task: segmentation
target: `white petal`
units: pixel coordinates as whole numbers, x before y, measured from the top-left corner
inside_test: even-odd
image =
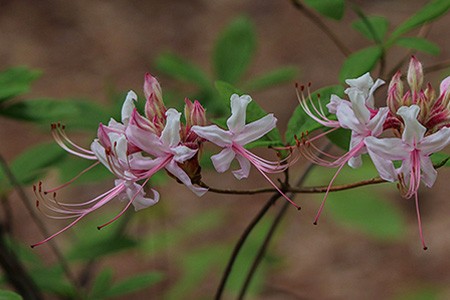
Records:
[[[373,95],[376,89],[385,83],[383,80],[379,79],[377,79],[370,89],[366,100],[366,105],[370,107],[370,108],[374,108],[374,99]]]
[[[332,94],[330,98],[330,101],[326,106],[329,112],[333,114],[336,114],[338,106],[342,104],[342,103],[346,103],[348,106],[350,103],[350,102],[346,100],[342,99],[336,95]]]
[[[240,165],[241,169],[232,171],[233,175],[239,180],[246,178],[249,176],[250,169],[251,165],[248,159],[240,155],[237,155],[236,158],[238,161]]]
[[[357,117],[355,116],[354,112],[350,106],[346,105],[339,105],[337,109],[336,115],[340,125],[343,128],[349,129],[356,132],[361,134],[365,133],[366,129],[364,124],[361,124],[361,123]]]
[[[231,139],[232,135],[229,131],[226,131],[220,128],[216,125],[211,125],[209,126],[195,126],[191,127],[191,131],[195,133],[200,137],[205,139],[219,146],[220,147],[225,147],[229,145],[231,145],[232,141]]]
[[[387,107],[383,107],[378,110],[378,111],[376,115],[367,123],[367,128],[371,131],[371,135],[376,137],[380,135],[383,131],[383,126],[387,117],[389,110]]]
[[[166,111],[166,124],[163,130],[160,138],[163,144],[168,147],[172,147],[177,146],[180,142],[180,120],[181,114],[175,109],[171,108]]]
[[[113,148],[114,146],[114,153],[117,159],[123,162],[127,162],[127,156],[128,142],[124,134],[110,133],[108,135],[110,138],[111,144]]]
[[[357,93],[351,93],[350,92],[349,97],[351,101],[354,114],[357,118],[361,124],[365,124],[369,122],[370,118],[370,112],[366,105],[366,98],[361,93],[355,92]]]
[[[195,150],[185,146],[181,145],[170,149],[172,150],[171,151],[174,155],[173,159],[177,162],[182,163],[187,160],[191,158],[196,154],[198,150],[196,148]]]
[[[368,93],[369,89],[373,86],[374,83],[372,78],[371,77],[369,72],[368,72],[357,78],[353,79],[348,79],[344,81],[351,87],[347,89],[346,89],[345,93],[348,94],[348,92],[352,90],[352,89],[356,89],[362,92]]]
[[[162,162],[157,159],[153,159],[147,156],[144,156],[140,153],[136,153],[132,155],[130,155],[129,162],[130,169],[135,170],[148,170],[152,169]]]
[[[441,82],[440,87],[440,96],[444,95],[445,93],[449,92],[450,84],[450,76],[447,77]]]
[[[361,154],[357,156],[351,157],[348,162],[348,165],[353,168],[359,168],[362,164]]]
[[[166,165],[166,167],[167,171],[176,177],[192,191],[198,196],[201,196],[205,194],[208,190],[208,189],[203,188],[196,186],[193,185],[188,175],[178,166],[176,162],[172,160],[169,164]]]
[[[133,125],[129,125],[126,130],[126,135],[131,143],[146,152],[152,155],[157,156],[162,156],[165,154],[167,154],[169,149],[163,145],[158,136],[151,132],[141,129]]]
[[[239,97],[237,94],[233,94],[230,99],[231,103],[231,115],[227,121],[227,125],[231,132],[238,133],[244,128],[246,119],[246,110],[248,105],[252,100],[249,95],[243,95]]]
[[[422,180],[425,184],[428,187],[432,187],[432,186],[436,180],[437,176],[437,172],[434,168],[431,160],[428,156],[420,155],[420,161],[422,173]]]
[[[419,106],[415,105],[408,106],[410,107],[402,106],[397,110],[397,114],[401,116],[405,124],[405,128],[403,132],[402,138],[406,143],[410,145],[414,145],[418,144],[423,137],[426,131],[426,129],[417,119],[420,110]]]
[[[371,156],[372,161],[376,168],[381,178],[387,181],[393,182],[397,181],[397,173],[391,160],[385,159],[373,152],[368,147],[368,151],[370,158]]]
[[[245,125],[243,130],[238,134],[234,136],[233,141],[241,145],[244,145],[256,140],[257,140],[269,132],[276,127],[277,119],[272,115],[274,114],[269,114],[260,119]]]
[[[211,156],[211,159],[215,168],[217,172],[222,173],[229,169],[231,163],[235,156],[235,152],[230,148],[228,147],[224,149],[218,154]]]
[[[109,164],[107,161],[106,157],[105,148],[99,143],[98,139],[95,139],[91,144],[91,149],[100,162],[110,171],[111,171]]]
[[[375,137],[366,137],[364,141],[367,149],[368,149],[369,153],[372,152],[384,159],[389,160],[403,160],[409,158],[410,152],[414,150],[414,148],[404,144],[402,140],[398,138],[386,138],[380,139]]]
[[[133,200],[133,202],[132,203],[136,211],[146,208],[155,204],[159,201],[160,196],[158,192],[156,190],[152,189],[153,194],[153,198],[147,197],[145,197],[145,193],[142,187],[143,186],[141,186],[135,183],[131,183],[133,184],[127,185],[126,193],[129,200]]]
[[[127,95],[123,105],[122,108],[121,114],[122,118],[122,123],[126,125],[127,125],[132,113],[134,108],[135,108],[134,102],[137,101],[137,96],[135,92],[131,90],[130,90]]]
[[[424,155],[429,155],[431,154],[439,151],[446,147],[450,142],[450,128],[448,127],[444,127],[435,133],[425,137],[422,139],[418,147]]]

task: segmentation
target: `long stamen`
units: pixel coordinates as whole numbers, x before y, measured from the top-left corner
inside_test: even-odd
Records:
[[[425,243],[423,235],[422,225],[420,213],[419,206],[418,198],[418,194],[416,192],[415,197],[415,202],[417,218],[418,219],[419,233],[423,249],[426,250],[428,249]]]
[[[58,145],[62,148],[69,153],[70,153],[79,157],[91,160],[97,160],[97,158],[94,154],[94,153],[88,150],[82,148],[78,146],[73,146],[77,149],[84,149],[82,150],[74,150],[70,148],[66,145],[65,140],[68,144],[73,145],[71,144],[76,145],[71,141],[67,141],[68,140],[64,138],[64,135],[61,135],[60,130],[61,125],[59,123],[57,124],[53,124],[51,125],[52,131],[51,129],[52,135]]]

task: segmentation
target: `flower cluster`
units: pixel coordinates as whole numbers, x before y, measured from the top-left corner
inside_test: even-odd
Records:
[[[290,165],[285,161],[272,162],[259,157],[244,148],[245,145],[262,137],[276,126],[276,118],[271,114],[246,125],[246,109],[252,98],[247,95],[239,96],[235,94],[231,96],[231,117],[227,120],[228,132],[215,125],[206,126],[205,110],[198,101],[185,100],[185,124],[180,123],[181,113],[173,108],[167,109],[164,104],[160,84],[152,75],[146,73],[144,85],[144,92],[146,99],[144,116],[140,114],[135,107],[137,96],[133,91],[129,92],[122,107],[121,122],[111,119],[107,125],[99,124],[97,136],[88,150],[75,144],[66,134],[62,125],[56,124],[52,125],[52,133],[55,140],[66,151],[79,157],[93,161],[93,165],[85,170],[71,181],[56,188],[44,190],[41,182],[34,189],[38,207],[50,217],[58,219],[74,219],[71,223],[46,239],[32,246],[33,247],[44,243],[70,228],[87,215],[117,198],[127,203],[121,212],[108,222],[98,227],[99,229],[115,221],[132,205],[138,210],[154,205],[159,201],[160,195],[156,190],[150,189],[150,195],[144,191],[144,187],[155,173],[163,169],[198,196],[205,194],[209,190],[202,185],[198,155],[203,143],[209,141],[224,149],[220,153],[211,157],[215,168],[219,173],[228,170],[232,161],[235,157],[242,168],[233,172],[236,178],[241,179],[248,177],[251,164],[289,201],[297,207],[265,174],[282,172]],[[64,187],[95,166],[102,163],[116,178],[114,187],[98,196],[83,203],[67,203],[56,200],[56,192]]]
[[[321,135],[302,141],[300,149],[312,162],[329,167],[339,167],[330,183],[326,194],[315,219],[316,224],[324,205],[329,191],[337,175],[346,163],[354,169],[362,164],[361,154],[368,153],[382,179],[393,182],[398,180],[398,185],[403,197],[408,198],[415,197],[415,202],[421,240],[424,250],[426,248],[422,232],[418,200],[418,191],[421,181],[430,188],[435,182],[437,174],[430,159],[430,155],[441,150],[450,143],[450,88],[450,76],[442,81],[438,96],[429,83],[423,91],[423,72],[421,64],[416,58],[412,57],[408,68],[407,80],[410,90],[405,92],[401,78],[401,72],[396,73],[389,84],[387,102],[387,107],[376,108],[374,104],[374,91],[385,82],[379,79],[374,82],[368,73],[358,78],[346,80],[349,87],[345,91],[349,100],[342,99],[335,95],[331,96],[330,102],[327,106],[329,114],[325,113],[323,109],[314,105],[310,96],[299,95],[300,103],[306,113],[323,126],[331,128],[328,132],[343,128],[351,130],[351,139],[348,152],[339,157],[319,151],[312,143]],[[393,163],[400,160],[400,167],[396,168]],[[388,132],[393,132],[393,137],[385,136]],[[335,119],[328,115],[334,113]]]

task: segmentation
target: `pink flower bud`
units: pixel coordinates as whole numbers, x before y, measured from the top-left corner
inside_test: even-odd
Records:
[[[409,85],[412,91],[417,92],[421,89],[423,82],[424,75],[423,74],[422,64],[420,62],[415,56],[412,56],[410,62],[408,70],[407,79]]]
[[[145,110],[145,114],[147,118],[151,120],[156,116],[161,120],[165,120],[165,115],[166,109],[162,97],[162,93],[160,85],[156,78],[147,72],[145,76],[144,87],[144,92],[146,99]]]
[[[388,89],[387,104],[391,112],[395,115],[396,112],[399,107],[402,106],[403,86],[403,84],[401,80],[401,73],[399,70],[392,78],[389,85]]]
[[[186,125],[188,128],[195,125],[204,126],[206,125],[206,117],[205,110],[201,104],[196,99],[193,104],[189,99],[185,98],[185,111]]]

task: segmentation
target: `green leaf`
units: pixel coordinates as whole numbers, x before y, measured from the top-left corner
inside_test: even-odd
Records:
[[[0,300],[21,300],[24,298],[18,294],[14,292],[6,290],[0,290]]]
[[[332,19],[339,20],[343,18],[345,8],[345,4],[344,0],[305,0],[305,3],[312,8],[324,16]]]
[[[128,294],[150,287],[163,280],[164,277],[162,273],[153,271],[148,273],[139,274],[128,278],[112,286],[104,292],[106,297],[116,297]]]
[[[70,284],[67,281],[60,266],[56,265],[56,266],[42,268],[42,267],[34,269],[30,274],[32,276],[33,280],[40,290],[46,292],[73,299],[78,298],[74,296],[77,294],[77,293],[74,287]]]
[[[440,49],[438,45],[424,38],[416,37],[401,37],[396,41],[396,45],[398,45],[406,48],[420,51],[433,55],[437,55],[440,53]]]
[[[440,166],[442,165],[448,167],[450,166],[450,156],[447,154],[442,152],[438,152],[431,155],[431,160],[434,166]]]
[[[216,81],[215,85],[221,97],[224,102],[226,101],[229,107],[230,99],[231,95],[234,94],[243,95],[240,91],[232,85],[222,81]],[[246,123],[249,123],[259,119],[267,115],[267,113],[253,100],[248,106],[247,108]],[[282,145],[281,135],[277,127],[273,129],[273,130],[257,141],[269,141],[274,142],[269,145]],[[258,144],[250,143],[248,148]]]
[[[29,89],[32,82],[38,78],[41,74],[41,72],[36,70],[32,70],[22,66],[8,69],[0,73],[0,102],[4,101],[27,92]]]
[[[145,255],[152,255],[164,249],[175,247],[184,240],[192,237],[197,234],[205,231],[205,227],[208,230],[212,230],[223,224],[225,216],[223,210],[210,210],[195,215],[182,222],[173,228],[159,232],[153,232],[139,244]]]
[[[330,211],[334,218],[344,223],[350,228],[355,228],[364,232],[376,238],[384,240],[395,240],[399,239],[403,236],[405,227],[403,215],[392,203],[384,200],[384,197],[379,188],[369,188],[347,191],[338,192],[330,194],[327,203]]]
[[[99,122],[105,122],[109,120],[109,114],[103,110],[100,106],[92,102],[80,100],[75,100],[67,99],[63,100],[49,99],[32,99],[34,100],[16,102],[4,107],[0,112],[3,115],[11,118],[44,124],[48,124],[56,122],[61,122],[71,128],[93,129],[98,127]]]
[[[401,239],[404,235],[406,228],[403,212],[388,197],[387,193],[396,187],[392,184],[386,183],[381,185],[360,187],[355,189],[330,193],[327,200],[324,211],[321,218],[326,218],[329,213],[335,220],[351,229],[361,231],[374,238],[388,241]],[[378,173],[367,155],[364,155],[362,167],[355,169],[345,166],[339,174],[334,185],[349,183],[375,177]],[[310,175],[307,185],[327,185],[330,179],[334,176],[336,169],[316,167]],[[317,195],[317,199],[321,201],[324,195]]]
[[[78,175],[84,170],[93,165],[94,161],[82,159],[77,157],[69,156],[57,163],[55,166],[58,170],[59,180],[64,183],[69,181]],[[85,173],[72,183],[76,185],[81,184],[86,184],[97,183],[104,180],[113,178],[112,173],[104,166],[101,164],[96,166]]]
[[[164,53],[159,56],[156,60],[156,69],[161,72],[165,74],[181,81],[194,83],[203,88],[211,88],[209,79],[205,73],[199,68],[195,65],[184,59],[175,54],[169,53]]]
[[[349,150],[350,141],[351,137],[351,130],[346,129],[342,128],[340,128],[336,130],[328,134],[327,133],[327,138],[334,144],[344,150],[347,151]]]
[[[382,41],[386,35],[389,25],[389,21],[385,17],[377,16],[367,16],[366,20],[360,19],[357,20],[352,23],[352,27],[359,32],[365,37],[371,40],[378,41]]]
[[[390,41],[392,42],[402,35],[417,27],[434,20],[447,13],[450,8],[450,1],[446,0],[435,0],[431,1],[415,14],[403,23],[398,26],[391,35]]]
[[[418,289],[417,285],[413,285],[415,286],[410,286],[407,292],[401,294],[395,297],[394,296],[394,300],[434,300],[443,299],[442,294],[443,294],[442,289],[441,287],[433,286],[429,286],[419,287]],[[419,286],[425,284],[421,283],[418,283]]]
[[[288,122],[287,129],[285,135],[285,139],[288,144],[295,144],[295,134],[299,139],[302,133],[311,132],[323,127],[323,126],[318,123],[305,113],[300,104],[294,111],[291,117]],[[333,86],[325,87],[315,91],[311,94],[311,98],[316,106],[318,102],[318,95],[320,95],[320,100],[322,106],[326,112],[328,111],[325,106],[329,101],[332,94],[342,97],[344,92],[343,86],[338,85]]]
[[[101,271],[94,280],[92,286],[92,287],[89,293],[88,299],[93,299],[91,300],[98,299],[96,300],[106,298],[105,293],[108,291],[112,284],[113,271],[109,268],[108,268]]]
[[[48,144],[41,144],[32,147],[26,150],[13,160],[13,161],[10,165],[10,169],[16,178],[21,184],[28,185],[38,180],[45,173],[45,169],[62,159],[65,155],[65,151],[59,147],[56,143],[50,143]],[[10,187],[10,183],[1,170],[0,172],[0,185],[4,188]]]
[[[346,79],[350,79],[358,77],[362,75],[367,72],[371,71],[375,66],[379,59],[381,58],[382,52],[381,48],[376,46],[372,46],[363,49],[359,51],[353,53],[345,60],[343,65],[340,71],[339,78],[342,83]]]
[[[256,48],[256,36],[253,25],[249,19],[244,17],[239,17],[231,22],[220,34],[218,39],[215,44],[214,48],[213,57],[215,72],[218,79],[231,83],[236,83],[247,69]]]
[[[244,89],[248,91],[252,91],[264,89],[269,87],[288,82],[292,81],[296,77],[298,73],[298,69],[293,66],[287,66],[272,71],[257,77],[244,84]]]

